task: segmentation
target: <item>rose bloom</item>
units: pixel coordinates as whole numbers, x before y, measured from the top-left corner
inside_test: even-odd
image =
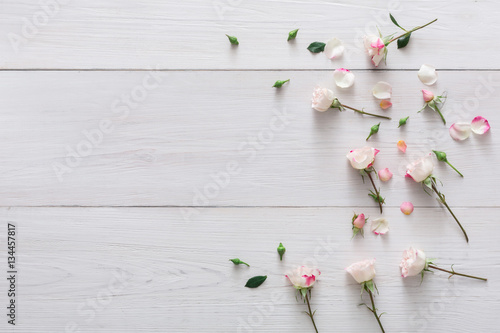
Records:
[[[316,279],[321,273],[318,269],[312,269],[305,266],[301,266],[290,272],[288,272],[286,276],[296,289],[305,289],[313,287],[315,283]]]
[[[371,147],[365,146],[365,147],[358,149],[351,150],[346,156],[350,162],[352,167],[356,169],[361,170],[366,169],[372,166],[375,160],[375,156],[379,153],[379,150]]]
[[[318,111],[323,112],[329,109],[331,106],[335,98],[333,93],[330,89],[320,87],[316,87],[313,93],[312,104],[312,108]]]
[[[411,178],[418,183],[423,181],[432,174],[434,167],[431,154],[428,155],[413,162],[407,166],[406,176]]]
[[[381,38],[378,37],[374,35],[367,35],[369,36],[364,36],[364,47],[368,54],[371,58],[372,63],[376,66],[378,66],[380,62],[384,57],[385,49],[385,45]]]
[[[359,214],[353,222],[352,221],[353,226],[359,229],[362,229],[364,226],[366,221],[365,216],[363,213],[361,214]]]
[[[366,260],[359,262],[353,264],[346,268],[347,272],[351,274],[354,279],[360,284],[372,280],[375,276],[375,267],[374,269],[375,258],[370,260]]]
[[[415,249],[411,247],[403,252],[403,258],[400,265],[401,269],[402,277],[415,276],[421,273],[425,269],[426,265],[426,257],[425,253],[421,250]]]

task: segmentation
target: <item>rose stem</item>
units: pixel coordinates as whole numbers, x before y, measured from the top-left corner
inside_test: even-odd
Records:
[[[467,242],[469,242],[469,239],[467,234],[465,230],[453,212],[446,202],[444,197],[437,189],[435,185],[436,184],[432,184],[432,188],[436,194],[437,194],[441,201],[445,206],[451,214],[461,229],[465,237]]]
[[[375,192],[377,196],[377,201],[379,204],[381,214],[382,212],[382,203],[380,201],[380,195],[376,187],[370,172],[367,172],[369,178],[374,188]]]
[[[368,288],[367,290],[369,294],[372,306],[371,312],[372,310],[372,312],[375,316],[377,320],[382,332],[385,333],[384,329],[381,322],[376,310],[374,300],[372,293]]]
[[[443,115],[439,109],[440,108],[436,105],[438,104],[435,104],[435,110],[437,111],[441,118],[444,124],[445,125],[446,125],[446,121]]]
[[[343,107],[352,110],[359,113],[376,117],[387,119],[391,120],[391,118],[387,116],[384,116],[370,113],[357,109],[351,107],[343,104],[340,105]]]
[[[445,162],[454,170],[462,177],[464,177],[462,173],[461,173],[450,163],[446,160]]]
[[[478,277],[470,275],[468,275],[460,273],[443,269],[436,266],[430,265],[427,266],[430,268],[431,268],[445,272],[446,272],[452,275],[457,275],[470,278],[477,279],[485,281],[487,281],[487,279],[485,278]]]
[[[392,39],[385,44],[387,46],[394,41],[408,34],[423,28],[437,21],[437,19],[434,19],[434,20],[422,26],[420,26],[416,27],[409,31],[405,32],[405,33],[398,36]]]
[[[309,311],[308,315],[309,315],[311,319],[316,332],[317,333],[318,333],[318,329],[317,328],[313,317],[314,315],[311,310],[309,299],[307,294],[307,292],[305,297]]]

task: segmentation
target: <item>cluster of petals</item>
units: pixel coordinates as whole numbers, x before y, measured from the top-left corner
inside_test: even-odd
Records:
[[[450,126],[449,131],[450,135],[454,140],[461,141],[467,139],[473,131],[476,134],[480,135],[484,134],[490,130],[490,126],[488,120],[481,116],[478,116],[473,119],[471,123],[465,122],[457,122]]]

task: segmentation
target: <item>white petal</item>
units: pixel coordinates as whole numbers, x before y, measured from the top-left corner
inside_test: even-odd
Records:
[[[374,219],[371,224],[371,231],[378,235],[380,234],[383,235],[389,231],[389,225],[388,221],[384,218],[377,218],[379,219]]]
[[[420,69],[418,73],[418,76],[421,82],[426,85],[432,85],[437,81],[438,77],[435,67],[431,66],[432,65],[423,64]]]
[[[390,99],[392,95],[392,87],[389,83],[381,81],[379,81],[373,88],[372,92],[374,97],[378,99]]]
[[[471,123],[459,122],[455,123],[450,127],[449,132],[451,137],[455,140],[461,141],[466,139],[470,136],[471,132]]]
[[[330,59],[333,59],[339,57],[343,54],[344,50],[343,42],[337,38],[333,38],[327,42],[324,51],[325,55]]]
[[[343,68],[340,68],[335,70],[333,75],[336,85],[342,88],[346,88],[351,87],[354,83],[355,76],[352,72],[348,70]]]
[[[472,131],[477,134],[481,135],[489,131],[490,127],[488,120],[487,121],[484,117],[478,116],[472,120],[471,127]]]

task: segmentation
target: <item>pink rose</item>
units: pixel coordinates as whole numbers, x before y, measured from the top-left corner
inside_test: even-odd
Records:
[[[423,98],[426,103],[432,101],[434,98],[434,94],[431,92],[427,90],[423,89],[422,88]]]
[[[357,229],[362,229],[364,226],[366,221],[365,216],[364,214],[359,214],[354,220],[352,223],[354,227],[359,228]]]

